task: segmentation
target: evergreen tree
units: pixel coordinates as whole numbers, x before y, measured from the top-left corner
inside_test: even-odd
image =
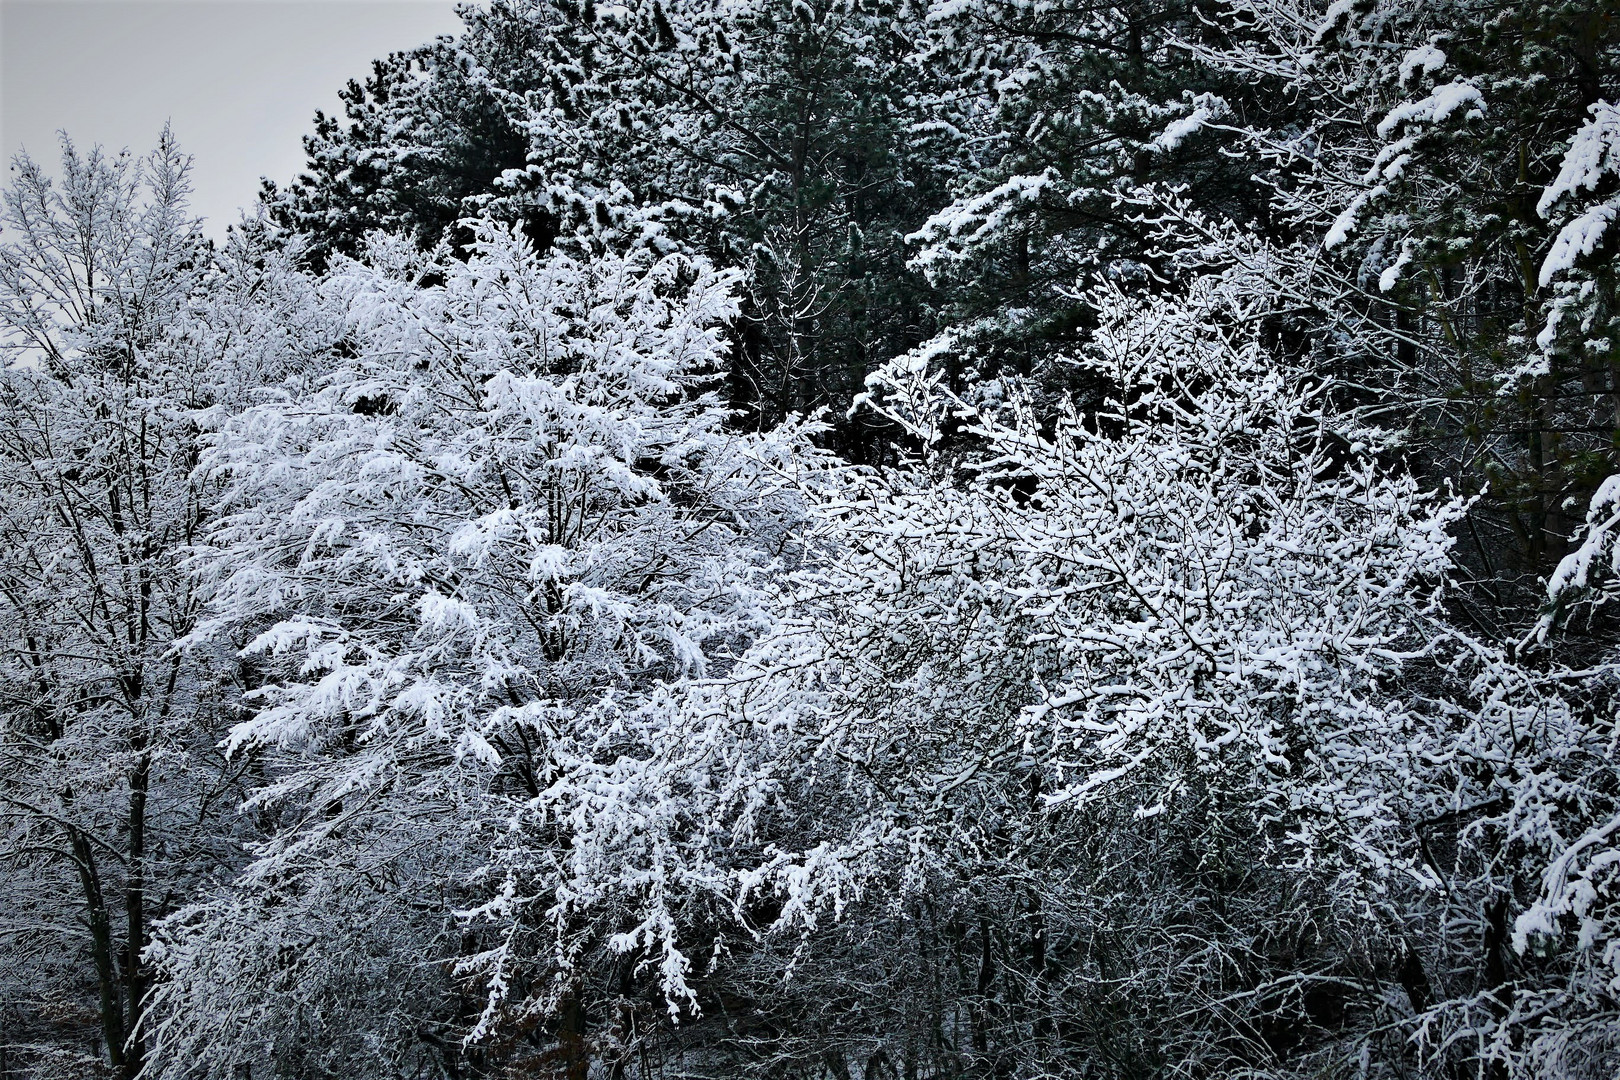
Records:
[[[508,95],[521,95],[534,75],[529,25],[499,1],[488,10],[471,8],[463,12],[467,28],[459,41],[444,39],[373,62],[372,74],[362,81],[351,80],[341,91],[342,117],[316,112],[314,133],[305,137],[306,171],[282,192],[267,181],[262,197],[276,222],[306,238],[303,255],[314,267],[323,267],[333,254],[356,255],[370,230],[404,232],[429,248],[488,192],[505,171],[524,168],[528,145],[520,119],[507,115]],[[535,220],[530,228],[543,237],[546,223]],[[497,84],[487,77],[491,69],[503,76]]]

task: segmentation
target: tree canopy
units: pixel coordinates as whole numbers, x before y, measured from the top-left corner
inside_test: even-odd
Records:
[[[1143,0],[1122,5],[1011,0],[496,0],[462,9],[463,32],[379,61],[306,140],[308,171],[210,244],[186,212],[189,162],[167,132],[146,159],[64,146],[60,174],[17,160],[0,229],[0,1080],[385,1077],[1238,1078],[1599,1079],[1620,1069],[1620,632],[1620,366],[1612,226],[1620,209],[1620,24],[1605,4],[1538,0]]]

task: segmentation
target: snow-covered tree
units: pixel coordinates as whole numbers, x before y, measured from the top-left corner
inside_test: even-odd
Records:
[[[1200,61],[1249,77],[1253,86],[1298,103],[1292,122],[1257,121],[1252,113],[1214,122],[1235,138],[1228,151],[1253,162],[1257,181],[1274,192],[1270,214],[1291,236],[1316,242],[1310,303],[1336,323],[1338,369],[1370,415],[1406,439],[1414,466],[1473,490],[1486,485],[1460,552],[1483,585],[1469,596],[1480,633],[1502,618],[1520,626],[1534,615],[1535,576],[1552,569],[1581,506],[1612,465],[1614,386],[1606,357],[1608,295],[1599,260],[1583,257],[1583,283],[1552,279],[1597,239],[1588,210],[1561,171],[1573,145],[1600,154],[1577,182],[1592,184],[1601,172],[1601,101],[1613,100],[1620,73],[1620,45],[1612,18],[1593,5],[1444,3],[1306,4],[1269,1],[1236,5],[1232,19],[1246,28],[1244,41],[1193,44]],[[1569,307],[1584,288],[1581,314]]]
[[[255,313],[255,295],[274,272],[243,236],[217,259],[186,210],[189,162],[166,131],[156,151],[145,159],[63,147],[59,179],[25,156],[15,161],[0,220],[0,623],[0,992],[12,1060],[42,1076],[87,1075],[101,1065],[132,1078],[143,1065],[142,1019],[152,977],[142,958],[152,923],[191,894],[197,882],[229,865],[236,840],[232,778],[215,747],[233,696],[231,669],[175,649],[201,609],[183,558],[211,507],[215,491],[192,471],[210,413],[232,406],[267,365],[286,372],[301,354],[283,348],[297,321]],[[278,333],[246,347],[224,328],[276,321]],[[75,1031],[70,1052],[58,1040]]]
[[[172,147],[145,165],[70,157],[62,198],[24,164],[0,250],[5,472],[3,833],[3,1020],[43,1044],[50,1010],[87,1001],[115,1065],[150,1076],[985,1077],[1580,1078],[1620,1069],[1620,778],[1614,765],[1620,536],[1612,252],[1620,160],[1620,23],[1595,4],[1307,0],[1041,5],[1023,0],[503,0],[463,11],[464,33],[379,64],[308,141],[311,171],[214,249],[184,220]],[[81,1068],[32,1050],[25,1070]]]
[[[934,329],[921,275],[906,268],[906,235],[925,219],[942,169],[931,145],[905,136],[920,114],[918,90],[931,79],[929,62],[912,48],[922,10],[908,3],[810,3],[766,0],[727,6],[660,0],[618,6],[565,0],[516,0],[466,11],[462,36],[379,65],[370,80],[347,91],[348,126],[323,116],[309,145],[310,173],[270,203],[278,215],[327,246],[354,253],[366,228],[410,230],[431,245],[471,208],[516,223],[543,247],[556,240],[696,252],[745,272],[726,394],[760,428],[831,402],[846,405],[869,367],[913,345]],[[849,452],[867,449],[858,426],[848,421]]]
[[[519,231],[483,222],[468,261],[421,255],[408,241],[374,237],[365,265],[344,262],[322,288],[346,315],[349,358],[317,383],[233,416],[202,459],[201,472],[225,484],[224,515],[210,534],[204,564],[212,615],[198,639],[238,640],[262,682],[227,744],[232,755],[252,755],[265,782],[250,803],[280,826],[236,888],[172,919],[161,947],[160,1069],[176,1074],[268,1058],[275,1068],[384,1074],[442,1052],[449,1069],[472,1022],[458,993],[481,966],[480,925],[455,920],[487,890],[472,877],[500,821],[556,784],[564,762],[609,751],[618,714],[658,688],[721,664],[765,626],[761,575],[786,554],[796,513],[793,473],[815,459],[799,433],[747,438],[730,433],[712,388],[735,306],[732,274],[683,256],[542,257]],[[496,1056],[520,1054],[523,1044],[476,1048]]]
[[[973,403],[948,392],[938,360],[949,340],[895,361],[870,381],[872,400],[926,448],[920,468],[866,477],[820,502],[824,525],[779,626],[727,674],[678,701],[654,701],[619,723],[619,754],[579,759],[525,808],[525,817],[500,846],[508,890],[483,913],[510,918],[538,902],[553,919],[560,939],[610,912],[624,963],[656,974],[672,1010],[699,1011],[733,959],[802,933],[808,954],[787,966],[814,971],[818,944],[837,939],[841,920],[879,926],[919,903],[981,938],[984,980],[933,1015],[972,1030],[959,1043],[935,1033],[905,1067],[1025,1055],[1019,1068],[1086,1070],[1100,1042],[1056,1036],[1065,1009],[1100,1010],[1088,948],[1074,938],[1117,894],[1074,877],[1171,822],[1206,831],[1176,838],[1207,859],[1238,858],[1231,875],[1296,869],[1319,890],[1376,891],[1389,876],[1425,874],[1416,846],[1392,836],[1445,801],[1433,786],[1410,790],[1396,760],[1438,724],[1394,691],[1409,672],[1439,662],[1438,586],[1447,568],[1445,525],[1458,511],[1375,461],[1335,425],[1321,382],[1277,364],[1259,343],[1264,296],[1239,275],[1203,279],[1188,297],[1140,303],[1107,286],[1088,297],[1103,315],[1094,347],[1076,359],[1115,388],[1108,411],[1045,423],[1015,394],[984,386]],[[1216,1001],[1227,975],[1220,958],[1171,949],[1110,989],[1141,996],[1143,1014]],[[1269,1051],[1256,1025],[1305,1019],[1285,988],[1282,1003],[1259,996],[1176,1044],[1225,1069],[1261,1063]],[[905,1056],[855,1008],[839,1052]],[[1260,891],[1243,897],[1255,933],[1300,916]],[[995,935],[1040,939],[1036,969],[991,959]],[[1187,896],[1154,908],[1160,918],[1195,918]],[[628,1039],[624,1023],[602,1036],[609,1047]]]

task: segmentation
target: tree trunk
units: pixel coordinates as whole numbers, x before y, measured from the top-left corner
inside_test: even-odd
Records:
[[[133,1080],[144,1064],[144,1042],[139,1032],[145,991],[146,975],[141,958],[146,940],[144,841],[146,804],[150,777],[150,757],[143,752],[131,774],[128,830],[129,838],[129,868],[126,889],[127,940],[126,944],[125,983],[128,1006],[128,1043],[124,1066],[125,1080]]]
[[[121,995],[112,942],[109,916],[105,903],[89,840],[80,830],[70,828],[69,833],[73,856],[85,897],[88,923],[91,934],[93,960],[97,970],[102,1028],[110,1066],[121,1073],[125,1070],[125,1031]]]

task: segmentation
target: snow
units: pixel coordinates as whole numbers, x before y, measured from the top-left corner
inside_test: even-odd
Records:
[[[1587,588],[1602,558],[1620,559],[1620,547],[1616,547],[1616,529],[1620,527],[1620,474],[1606,477],[1590,499],[1585,535],[1576,550],[1563,557],[1548,581],[1547,594],[1549,599],[1556,600],[1567,591]],[[1611,571],[1620,570],[1620,566],[1610,566]]]
[[[1458,111],[1465,109],[1464,119],[1476,119],[1484,117],[1486,110],[1484,99],[1478,88],[1463,79],[1440,87],[1419,101],[1404,103],[1391,110],[1377,126],[1377,133],[1380,138],[1387,138],[1402,125],[1410,123],[1441,123]]]
[[[1378,285],[1380,292],[1389,292],[1399,280],[1401,272],[1410,262],[1412,257],[1413,247],[1410,241],[1405,241],[1395,261],[1381,272]]]
[[[1345,242],[1356,227],[1360,214],[1369,203],[1387,193],[1387,186],[1380,184],[1369,190],[1357,194],[1350,203],[1335,219],[1323,240],[1324,249],[1330,250]]]
[[[1153,147],[1160,152],[1169,152],[1175,150],[1190,136],[1211,120],[1227,114],[1230,108],[1223,99],[1211,94],[1201,94],[1196,97],[1192,110],[1185,116],[1170,123],[1153,142]]]
[[[1605,101],[1599,101],[1590,106],[1591,116],[1577,132],[1563,158],[1556,178],[1545,188],[1537,202],[1537,213],[1547,218],[1557,202],[1582,190],[1595,190],[1605,176],[1620,175],[1620,107]]]
[[[1431,45],[1427,45],[1409,50],[1403,58],[1399,67],[1399,76],[1402,83],[1409,81],[1414,73],[1421,70],[1424,75],[1429,75],[1442,69],[1447,61],[1447,56],[1443,51]]]
[[[1545,288],[1557,274],[1573,268],[1580,257],[1590,255],[1596,250],[1609,226],[1620,211],[1620,196],[1597,206],[1591,207],[1562,227],[1542,263],[1538,276],[1538,283]]]
[[[1102,1003],[1173,1011],[1206,1050],[1209,1001],[1274,1016],[1271,993],[1229,995],[1231,961],[1273,987],[1302,972],[1286,943],[1311,923],[1309,969],[1327,979],[1421,959],[1439,1000],[1372,1002],[1299,1059],[1246,1043],[1277,1074],[1491,1070],[1479,1046],[1504,1047],[1516,1077],[1562,1076],[1523,1049],[1613,1027],[1607,988],[1620,979],[1620,824],[1613,708],[1620,658],[1592,632],[1564,656],[1563,626],[1620,597],[1620,475],[1602,480],[1519,641],[1457,623],[1480,549],[1450,478],[1412,404],[1455,382],[1447,332],[1461,325],[1506,422],[1534,398],[1608,424],[1613,330],[1599,258],[1619,212],[1616,109],[1602,102],[1529,148],[1538,162],[1565,155],[1531,235],[1544,289],[1527,297],[1498,231],[1481,257],[1455,176],[1512,157],[1483,125],[1485,84],[1452,79],[1433,10],[1358,2],[1237,0],[1252,21],[1235,42],[1199,41],[1195,60],[1234,95],[1292,79],[1288,128],[1251,127],[1272,103],[1086,81],[1091,45],[1027,32],[1076,28],[1076,10],[1048,0],[941,0],[928,8],[788,0],[765,31],[750,0],[662,4],[680,47],[613,59],[642,9],[591,24],[545,8],[546,51],[598,34],[576,122],[545,92],[499,98],[530,129],[531,166],[502,176],[499,204],[468,201],[455,248],[382,233],[318,273],[264,245],[240,259],[168,239],[158,214],[102,222],[107,297],[141,308],[139,393],[126,393],[89,327],[79,369],[0,371],[0,517],[7,713],[0,792],[100,823],[116,847],[136,747],[164,754],[153,795],[171,874],[151,957],[152,1076],[227,1075],[312,1031],[355,1033],[357,1068],[254,1068],[274,1075],[443,1075],[462,1050],[512,1074],[552,1065],[563,1002],[580,1006],[593,1076],[688,1039],[675,1071],[704,1070],[725,1018],[688,1024],[742,986],[778,1018],[901,974],[880,1010],[823,1016],[854,1057],[816,1056],[803,1071],[937,1074],[939,1061],[898,1060],[908,1031],[948,1033],[964,1072],[985,999],[955,961],[995,961],[996,995],[1028,982],[1024,942],[1054,941],[1041,994],[1003,994],[987,1038],[1010,1032],[1009,1075],[1085,1075],[1083,1063],[1020,1058],[1052,1011],[1091,1008],[1098,933],[1122,946]],[[874,175],[827,155],[825,200],[782,199],[777,55],[782,34],[835,47],[837,91],[868,90],[897,169]],[[102,613],[139,608],[140,587],[92,575],[121,564],[143,573],[181,638],[142,647],[142,677],[178,661],[182,676],[158,723],[108,696],[130,641]],[[21,220],[51,200],[28,176],[30,199],[0,210],[0,305],[34,312],[64,262],[40,257],[73,233]],[[1479,915],[1506,897],[1524,1009],[1503,1017],[1480,992]],[[38,623],[61,678],[69,738],[40,749],[31,712],[55,704],[16,630]],[[40,845],[59,901],[77,888],[55,821],[7,803],[2,834]],[[100,502],[140,465],[154,486],[133,547]],[[1230,217],[1229,187],[1191,189],[1213,161],[1276,211],[1264,227]],[[1607,449],[1597,439],[1551,503],[1573,516]],[[553,210],[559,236],[543,251],[510,224],[512,208]],[[839,432],[781,411],[854,395]],[[1515,470],[1529,457],[1504,421],[1479,444]],[[1216,125],[1222,141],[1210,163],[1170,154]],[[1481,327],[1473,314],[1506,296],[1522,325]],[[714,79],[721,116],[694,105],[686,79]],[[953,275],[936,288],[900,272],[905,256]],[[891,1004],[946,1024],[886,1030]],[[159,433],[163,453],[131,459],[133,431]],[[1164,1055],[1162,1072],[1239,1069]],[[140,259],[176,251],[151,291]],[[737,47],[694,53],[722,22]],[[865,467],[837,460],[824,445],[862,445]],[[224,830],[191,832],[204,796]],[[750,1026],[756,1065],[783,1048]],[[0,902],[34,886],[0,873]]]
[[[1332,0],[1316,27],[1314,34],[1314,41],[1319,44],[1337,29],[1347,16],[1354,12],[1358,0]]]
[[[1056,170],[1049,168],[1038,174],[1013,176],[986,192],[957,201],[929,218],[918,230],[906,237],[908,242],[924,244],[921,250],[912,260],[912,265],[926,267],[937,261],[962,258],[969,246],[995,236],[1002,225],[1012,217],[1020,203],[1034,202],[1058,180]]]

